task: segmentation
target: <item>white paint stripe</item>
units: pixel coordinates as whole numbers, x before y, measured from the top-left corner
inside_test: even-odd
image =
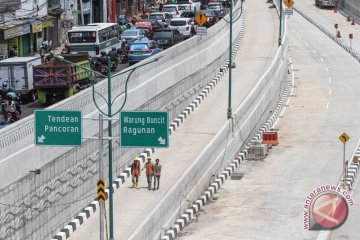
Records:
[[[321,62],[324,63],[324,62],[323,58],[320,58]]]
[[[329,71],[328,67],[325,67],[326,71],[329,72]]]
[[[313,52],[313,53],[317,54],[317,51],[316,50],[312,50]]]
[[[330,76],[329,79],[330,85],[332,81],[332,80]]]

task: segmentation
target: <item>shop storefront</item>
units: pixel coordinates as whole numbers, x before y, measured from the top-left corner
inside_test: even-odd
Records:
[[[43,40],[52,41],[52,45],[54,46],[58,46],[59,44],[59,33],[58,28],[59,28],[58,24],[58,20],[56,17],[50,16],[45,16],[47,17],[43,17],[40,19],[42,23],[43,33]]]
[[[31,24],[27,21],[21,20],[17,20],[19,21],[15,21],[3,23],[0,24],[1,36],[0,42],[1,54],[0,58],[6,58],[10,56],[23,56],[32,55],[33,51],[31,31]],[[5,46],[8,48],[5,50]]]

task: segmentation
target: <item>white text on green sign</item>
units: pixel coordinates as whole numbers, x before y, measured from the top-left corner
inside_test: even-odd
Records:
[[[121,124],[120,133],[120,138],[121,146],[126,147],[168,147],[168,116],[167,112],[145,112],[135,111],[129,112],[125,111],[120,113]]]
[[[46,110],[36,110],[35,113],[35,141],[36,145],[64,146],[80,146],[82,143],[82,117],[80,111],[68,111]]]

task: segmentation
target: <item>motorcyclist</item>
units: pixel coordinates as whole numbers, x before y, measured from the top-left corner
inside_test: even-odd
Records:
[[[21,107],[19,103],[17,98],[18,98],[17,94],[13,92],[9,92],[6,94],[6,98],[8,101],[8,106],[10,106],[14,107],[19,114],[19,116],[21,115],[22,111],[21,112]]]
[[[102,65],[103,65],[107,66],[108,64],[108,56],[107,56],[105,51],[103,49],[103,52],[102,50],[100,54],[102,55],[98,58],[98,62]]]
[[[117,65],[119,60],[118,58],[119,58],[117,51],[116,46],[112,46],[111,50],[108,54],[109,57],[112,62],[116,62]]]
[[[49,55],[46,56],[45,61],[48,62],[53,61],[55,58],[55,53],[52,49],[49,54]]]

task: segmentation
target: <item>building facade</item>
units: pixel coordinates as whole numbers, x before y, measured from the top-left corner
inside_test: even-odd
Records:
[[[58,42],[57,29],[55,32],[56,24],[56,16],[48,15],[48,0],[0,0],[0,59],[3,59],[13,55],[22,56],[29,56],[39,51],[39,48],[43,40],[51,41],[56,45]]]

